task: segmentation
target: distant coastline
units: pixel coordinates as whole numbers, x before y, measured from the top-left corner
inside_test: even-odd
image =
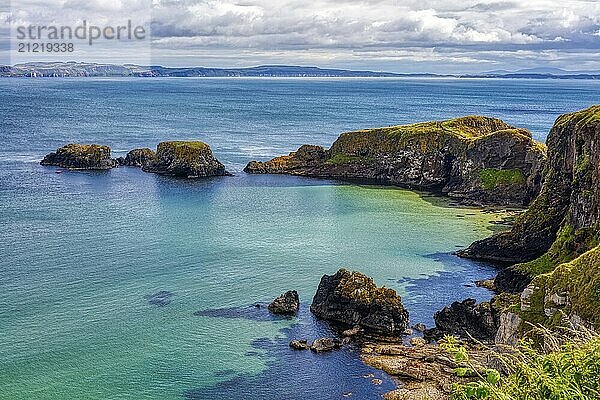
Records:
[[[42,62],[36,63],[17,64],[13,66],[0,66],[0,77],[31,78],[82,77],[216,77],[220,78],[237,77],[305,77],[320,78],[343,77],[368,78],[400,78],[404,77],[425,78],[461,78],[524,79],[570,79],[593,80],[600,79],[600,72],[584,71],[567,71],[559,69],[549,68],[530,69],[514,71],[493,71],[475,74],[445,74],[423,73],[396,73],[380,71],[363,71],[300,66],[276,65],[269,65],[245,68],[170,67],[158,66],[142,66],[130,64],[120,65],[72,62]]]

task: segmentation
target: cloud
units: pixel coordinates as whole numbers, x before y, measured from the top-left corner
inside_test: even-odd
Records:
[[[67,20],[83,10],[91,18],[97,14],[106,20],[143,14],[144,7],[151,7],[154,56],[158,61],[200,64],[209,59],[213,66],[237,64],[253,65],[274,60],[299,64],[321,61],[326,66],[360,65],[389,67],[394,60],[404,68],[429,63],[430,69],[451,67],[483,69],[490,67],[511,67],[510,62],[521,63],[526,53],[530,63],[552,63],[557,66],[569,67],[568,63],[578,64],[572,54],[578,54],[589,67],[600,68],[600,62],[589,59],[600,47],[600,2],[581,0],[534,0],[524,1],[454,0],[316,0],[309,2],[302,0],[153,0],[152,5],[146,0],[47,0],[41,6],[39,0],[20,0],[21,10],[15,17],[23,23],[46,19]]]

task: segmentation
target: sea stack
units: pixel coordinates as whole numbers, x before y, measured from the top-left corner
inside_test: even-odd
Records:
[[[377,287],[373,279],[358,272],[351,272],[342,268],[334,275],[324,275],[321,280],[310,309],[317,317],[333,323],[343,329],[357,327],[367,334],[373,334],[387,336],[393,336],[400,335],[408,326],[409,316],[402,303],[401,299],[394,290],[383,287]]]
[[[76,144],[72,143],[64,146],[49,154],[44,157],[40,164],[48,166],[56,166],[69,169],[80,170],[107,170],[117,166],[117,162],[111,158],[111,152],[110,147],[102,145],[92,144]]]
[[[140,167],[145,167],[153,161],[156,157],[156,153],[152,150],[148,148],[142,148],[129,151],[125,158],[118,158],[119,165],[125,166]]]
[[[199,141],[171,141],[159,143],[155,157],[146,165],[142,167],[144,171],[175,177],[190,178],[197,178],[217,176],[225,176],[230,175],[226,170],[223,164],[215,158],[209,145]]]

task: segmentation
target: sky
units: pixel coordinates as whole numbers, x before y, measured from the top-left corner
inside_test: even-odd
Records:
[[[270,64],[304,65],[397,72],[470,73],[494,70],[515,70],[523,68],[554,67],[570,70],[600,71],[600,0],[533,0],[525,1],[447,0],[367,0],[363,1],[325,0],[64,0],[0,0],[0,60],[17,60],[10,56],[10,28],[15,26],[59,24],[75,24],[85,19],[101,26],[116,24],[128,19],[151,28],[151,39],[141,44],[119,48],[112,42],[80,48],[77,53],[67,55],[77,61],[112,62],[128,62],[145,61],[156,65],[175,66],[241,67]],[[28,55],[33,61],[41,59]]]

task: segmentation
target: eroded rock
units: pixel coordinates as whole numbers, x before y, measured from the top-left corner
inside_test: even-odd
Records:
[[[295,291],[288,291],[276,298],[273,302],[269,304],[268,309],[271,313],[275,314],[286,315],[292,315],[296,314],[299,309],[300,302],[298,293],[294,290]]]
[[[49,166],[56,166],[69,169],[80,170],[106,170],[111,169],[117,166],[117,162],[111,158],[111,152],[110,147],[101,145],[91,144],[69,144],[60,148],[55,152],[47,154],[39,164]]]
[[[205,143],[197,141],[171,141],[159,143],[156,154],[152,161],[142,167],[144,171],[170,176],[186,178],[196,178],[231,175],[226,170],[223,164],[215,158],[209,145]]]
[[[400,335],[408,326],[408,314],[403,305],[400,298],[394,290],[383,287],[377,287],[372,279],[358,272],[351,272],[342,268],[334,275],[323,275],[310,309],[317,317],[340,325],[345,328],[350,327],[359,327],[366,333],[385,335]]]

